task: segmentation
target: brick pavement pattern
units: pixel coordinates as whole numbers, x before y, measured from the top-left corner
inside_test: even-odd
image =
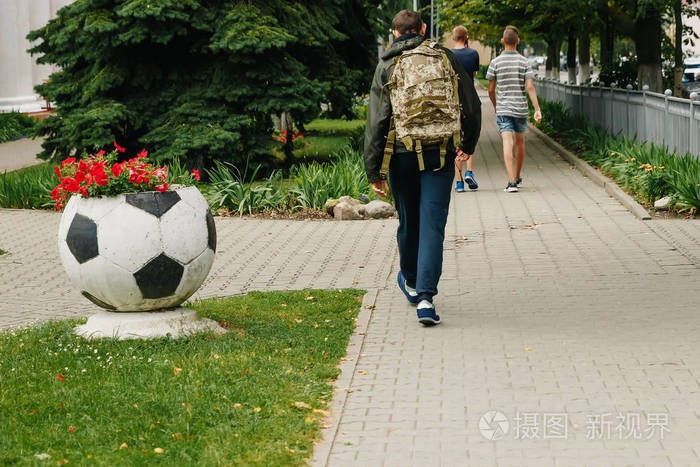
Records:
[[[212,272],[197,296],[201,298],[239,294],[252,290],[346,287],[380,289],[349,386],[348,392],[328,458],[314,459],[316,465],[597,465],[700,465],[700,366],[698,304],[700,280],[700,221],[675,220],[639,221],[601,189],[572,168],[534,136],[528,133],[523,189],[515,195],[502,192],[506,180],[492,106],[483,98],[484,126],[475,164],[480,190],[453,196],[445,246],[445,269],[436,303],[444,323],[430,330],[417,324],[414,311],[394,286],[397,267],[395,236],[396,221],[310,222],[217,218],[219,245]],[[71,287],[58,259],[55,239],[60,215],[48,212],[0,210],[0,248],[10,252],[0,257],[0,328],[26,324],[32,321],[88,315],[96,309]],[[648,428],[648,414],[668,414],[667,433],[652,433],[651,440],[618,439],[616,414],[641,415],[641,428]],[[502,440],[490,441],[479,430],[480,417],[492,409],[505,414],[510,430]],[[545,438],[544,414],[567,414],[567,439]],[[589,416],[609,414],[598,439],[587,439]]]
[[[328,460],[315,459],[317,465],[451,466],[638,465],[700,465],[700,353],[698,349],[700,270],[700,221],[673,220],[640,221],[528,132],[523,188],[516,194],[503,193],[507,181],[502,161],[500,141],[491,104],[483,95],[484,127],[476,153],[475,170],[480,190],[453,195],[446,236],[444,273],[435,302],[444,322],[436,328],[424,328],[416,323],[415,311],[395,286],[396,264],[386,288],[379,292]],[[480,418],[491,410],[504,414],[510,431],[500,440],[488,440],[479,429]],[[568,422],[564,440],[562,430],[545,429],[544,418]],[[663,426],[666,414],[668,433],[649,430],[657,416]],[[640,432],[645,439],[634,439],[636,414],[640,417]],[[590,430],[598,416],[603,417],[598,434]],[[631,419],[622,426],[616,418],[618,412]]]

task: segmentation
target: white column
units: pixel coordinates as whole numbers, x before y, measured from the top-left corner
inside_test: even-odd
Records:
[[[48,65],[37,65],[35,59],[26,51],[32,46],[26,38],[28,33],[43,26],[52,18],[56,16],[57,10],[75,0],[0,0],[0,112],[16,111],[27,112],[40,111],[45,102],[34,91],[34,86],[43,83],[56,68]]]
[[[26,51],[30,46],[25,36],[29,31],[29,9],[23,0],[0,0],[0,111],[23,110],[24,105],[36,103],[36,97],[33,91],[32,71],[34,62]]]

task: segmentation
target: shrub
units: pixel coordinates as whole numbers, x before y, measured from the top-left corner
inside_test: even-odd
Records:
[[[158,163],[178,157],[190,167],[212,166],[215,158],[241,163],[249,156],[258,162],[268,161],[271,150],[272,115],[287,112],[296,121],[307,121],[318,114],[319,103],[327,98],[344,102],[367,86],[374,58],[371,45],[376,37],[365,6],[357,0],[333,1],[252,0],[244,2],[233,0],[188,1],[162,0],[155,2],[112,0],[82,0],[61,8],[57,17],[27,36],[38,45],[31,50],[42,64],[59,64],[62,70],[51,75],[50,81],[37,87],[37,92],[58,104],[56,113],[41,122],[38,132],[47,136],[42,157],[106,150],[114,139],[130,147],[149,147]]]
[[[566,146],[577,153],[580,157],[615,179],[617,183],[637,194],[650,203],[664,196],[671,196],[680,209],[694,211],[700,210],[700,160],[690,154],[680,155],[669,151],[667,147],[623,137],[613,137],[602,128],[589,125],[585,118],[574,115],[561,103],[542,100],[540,102],[543,114],[541,130],[558,139]]]
[[[11,172],[0,174],[0,207],[6,208],[25,209],[35,209],[51,207],[56,204],[51,199],[50,193],[56,184],[57,180],[53,164],[45,163]]]
[[[0,113],[0,143],[4,143],[22,135],[27,136],[33,134],[36,125],[36,121],[30,117],[16,112],[12,112],[10,113]]]

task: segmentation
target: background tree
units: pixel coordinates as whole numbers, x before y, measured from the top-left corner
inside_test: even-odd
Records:
[[[358,71],[370,63],[344,44],[361,37],[358,48],[366,47],[358,11],[365,3],[346,0],[269,0],[265,1],[205,0],[82,0],[60,10],[57,18],[29,35],[29,40],[41,42],[30,51],[40,55],[37,62],[57,64],[62,70],[52,75],[50,82],[37,87],[38,92],[58,104],[57,112],[42,122],[39,132],[46,136],[42,158],[57,157],[109,147],[114,140],[132,149],[147,147],[159,161],[180,157],[193,166],[203,167],[218,159],[240,162],[246,159],[269,160],[273,114],[286,112],[297,122],[307,121],[319,113],[319,103],[328,97],[343,102],[353,86],[363,87]],[[334,83],[344,83],[347,76],[351,82],[338,98],[330,95]],[[337,61],[347,64],[343,70],[336,67]]]

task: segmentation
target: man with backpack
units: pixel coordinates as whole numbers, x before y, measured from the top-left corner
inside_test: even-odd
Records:
[[[441,322],[433,303],[442,269],[444,234],[450,200],[455,160],[467,161],[473,153],[480,133],[481,119],[480,102],[471,77],[464,70],[452,52],[424,38],[426,27],[417,11],[403,10],[393,18],[393,33],[396,40],[381,57],[372,82],[366,127],[364,157],[367,176],[374,191],[381,196],[387,196],[387,173],[399,218],[397,237],[401,269],[397,276],[398,285],[410,303],[417,305],[418,322],[427,326]]]

